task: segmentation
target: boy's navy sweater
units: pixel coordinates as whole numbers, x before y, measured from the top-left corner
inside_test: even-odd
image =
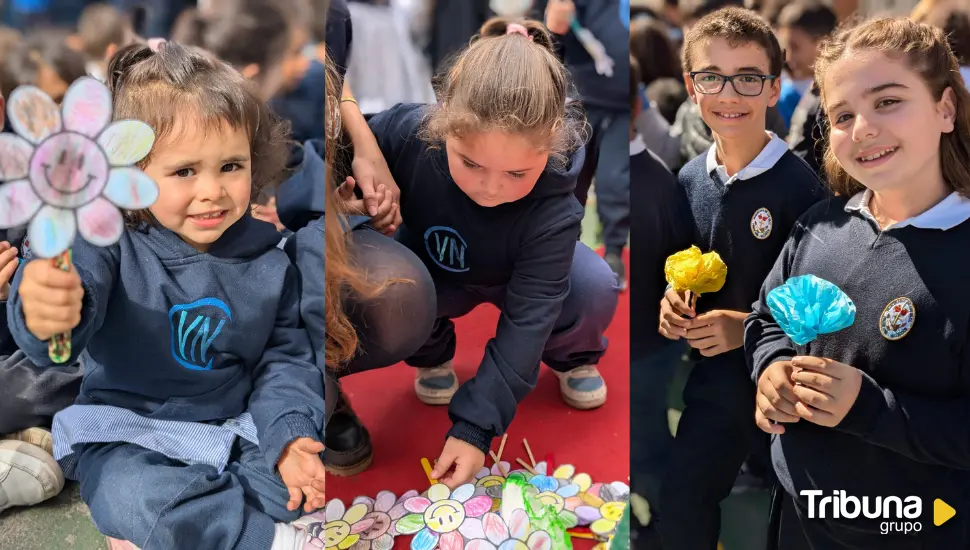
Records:
[[[882,231],[859,212],[846,212],[847,197],[836,197],[815,206],[799,220],[761,290],[761,297],[745,324],[745,347],[754,380],[772,363],[804,355],[829,358],[863,371],[860,394],[845,418],[833,429],[802,420],[785,425],[785,433],[772,438],[772,460],[781,485],[805,510],[808,498],[798,496],[802,490],[820,490],[828,497],[838,489],[853,497],[921,496],[923,531],[892,544],[892,538],[879,534],[879,519],[808,519],[822,527],[847,533],[846,548],[966,548],[970,531],[970,505],[970,287],[966,283],[970,268],[963,252],[970,241],[970,220],[947,230],[906,226]],[[805,346],[795,346],[773,319],[764,301],[767,293],[791,277],[809,273],[838,285],[857,305],[853,325],[834,334],[823,334]],[[916,310],[909,332],[893,342],[881,334],[880,323],[888,304],[901,296],[911,300]],[[938,497],[958,511],[955,517],[940,527],[932,526],[933,502]],[[829,548],[817,541],[814,547]]]
[[[313,61],[304,77],[296,88],[271,101],[271,105],[277,114],[291,123],[291,132],[290,139],[299,143],[312,139],[324,139],[326,132],[325,128],[326,112],[326,72],[325,65],[318,61]]]
[[[81,320],[71,334],[74,357],[81,353],[86,366],[78,405],[114,405],[154,419],[193,422],[218,421],[250,412],[258,432],[260,447],[272,470],[285,446],[299,437],[320,438],[324,413],[322,374],[313,363],[313,352],[305,329],[300,322],[298,273],[278,247],[280,236],[273,226],[246,216],[230,227],[205,253],[198,252],[172,232],[160,227],[126,231],[118,244],[105,248],[94,247],[79,237],[73,245],[73,260],[85,290]],[[24,274],[23,268],[16,275],[7,318],[18,345],[37,366],[51,365],[47,343],[37,340],[26,327],[17,290]]]
[[[7,356],[13,354],[18,348],[8,327],[6,311],[7,305],[7,301],[0,301],[0,356]],[[14,229],[0,229],[0,242],[7,242],[18,249],[18,254],[21,258],[23,255],[22,245],[26,235],[26,228],[16,228]],[[9,281],[0,281],[1,285]]]
[[[629,29],[621,18],[618,0],[574,0],[577,21],[594,35],[603,45],[607,54],[614,62],[612,78],[597,73],[593,59],[572,30],[561,37],[564,63],[569,70],[580,97],[585,105],[629,112]]]
[[[342,80],[346,74],[352,41],[352,22],[347,0],[331,0],[327,16],[326,33],[326,45],[336,69]]]
[[[573,153],[565,170],[546,169],[525,199],[491,208],[480,207],[464,194],[450,177],[445,146],[430,147],[416,136],[430,107],[403,103],[373,117],[369,123],[401,192],[402,223],[396,238],[419,256],[428,268],[436,284],[469,286],[506,285],[506,295],[495,337],[489,341],[476,376],[462,385],[450,403],[449,412],[454,425],[449,434],[487,451],[493,437],[504,432],[513,419],[518,403],[535,387],[541,355],[570,287],[569,274],[584,212],[573,194],[576,178],[582,167],[585,152],[581,149]]]
[[[640,359],[647,357],[670,342],[659,333],[659,305],[667,284],[665,279],[664,268],[666,258],[671,254],[690,247],[695,241],[691,210],[682,187],[678,185],[677,179],[653,153],[646,149],[630,157],[631,177],[631,234],[649,236],[631,250],[631,282],[636,289],[631,295],[632,311],[638,312],[631,317],[632,334],[636,335],[631,344],[631,358]]]
[[[787,150],[772,167],[759,175],[725,185],[718,174],[707,170],[707,152],[686,164],[677,175],[686,192],[699,238],[696,244],[705,252],[716,251],[727,266],[726,283],[720,291],[700,296],[695,307],[698,314],[716,309],[749,312],[765,278],[771,269],[797,219],[810,207],[826,196],[826,192],[817,176],[806,163]],[[770,233],[763,239],[756,238],[752,226],[753,217],[762,208],[767,209],[772,219]]]

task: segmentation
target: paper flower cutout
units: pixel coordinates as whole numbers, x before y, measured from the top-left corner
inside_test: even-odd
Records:
[[[574,510],[583,503],[577,495],[589,488],[592,482],[587,474],[576,475],[573,465],[560,465],[551,475],[546,475],[547,466],[545,462],[539,462],[535,469],[537,474],[528,479],[528,483],[537,490],[535,497],[542,505],[552,507],[558,518],[568,529],[579,524],[579,519]]]
[[[493,465],[491,469],[483,467],[478,474],[475,481],[475,495],[486,495],[492,498],[493,503],[490,511],[494,512],[498,510],[501,503],[501,496],[502,490],[507,478],[502,472],[510,473],[510,464],[504,461],[499,464]]]
[[[674,289],[680,292],[688,290],[698,295],[719,291],[724,285],[727,274],[727,267],[716,252],[702,254],[700,249],[695,245],[688,249],[674,254],[668,257],[665,263],[665,274],[667,282],[672,285]]]
[[[856,307],[850,298],[833,283],[810,274],[790,278],[782,285],[770,291],[765,300],[776,322],[796,345],[804,345],[814,340],[821,334],[836,332],[852,325],[855,319]]]
[[[140,121],[126,120],[112,122],[112,102],[109,90],[97,79],[84,77],[75,81],[66,92],[61,108],[44,92],[33,86],[22,86],[12,91],[7,104],[10,123],[16,134],[0,133],[0,181],[8,182],[0,186],[0,228],[18,227],[29,223],[28,234],[32,252],[42,258],[53,258],[68,250],[78,232],[89,242],[97,246],[108,246],[118,241],[125,229],[120,209],[134,210],[148,208],[158,197],[158,187],[154,181],[133,165],[149,154],[155,138],[152,128]]]
[[[527,513],[524,509],[515,509],[507,522],[500,515],[493,513],[487,513],[482,519],[484,537],[467,541],[464,550],[552,550],[552,537],[545,531],[532,529]]]
[[[362,519],[373,522],[365,530],[359,533],[360,539],[352,546],[350,550],[392,550],[394,543],[394,538],[399,534],[394,528],[394,522],[408,514],[403,504],[407,499],[418,495],[417,491],[409,491],[397,499],[391,491],[381,491],[374,500],[368,497],[359,497],[354,500],[354,505],[361,504],[367,507],[368,512]]]
[[[450,492],[447,486],[440,484],[430,486],[426,497],[416,496],[407,499],[404,503],[404,508],[411,513],[398,520],[394,525],[396,532],[407,535],[415,534],[410,546],[411,550],[433,550],[438,547],[444,550],[461,550],[466,540],[485,538],[481,517],[488,513],[492,506],[492,499],[485,495],[475,496],[475,484],[465,484]]]
[[[594,484],[581,497],[586,504],[577,508],[576,513],[579,518],[581,525],[589,524],[591,532],[600,537],[607,538],[613,534],[628,504],[630,497],[630,488],[623,482],[614,482],[609,484]]]
[[[318,548],[347,550],[355,546],[361,538],[361,534],[367,531],[374,523],[374,519],[365,517],[370,511],[366,503],[357,503],[348,508],[339,498],[328,501],[324,512],[317,512],[303,517],[292,523],[297,527],[306,530],[311,536],[309,544]]]

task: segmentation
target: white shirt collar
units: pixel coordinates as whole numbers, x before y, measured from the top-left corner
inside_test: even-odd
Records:
[[[949,230],[970,219],[970,199],[954,191],[944,199],[926,211],[916,216],[896,223],[884,229],[896,229],[911,226],[923,229]],[[869,208],[869,204],[872,197],[872,190],[866,189],[850,198],[845,207],[846,212],[859,212],[862,216],[878,225]]]
[[[640,134],[636,134],[634,138],[630,142],[630,156],[634,156],[643,152],[647,149],[645,142],[643,138]]]
[[[729,177],[724,166],[718,162],[717,156],[716,143],[712,144],[708,152],[706,160],[706,166],[708,174],[717,173],[726,186],[738,180],[745,180],[753,178],[771,169],[789,149],[787,143],[772,132],[767,131],[770,140],[758,155],[746,166],[740,170],[734,175]]]

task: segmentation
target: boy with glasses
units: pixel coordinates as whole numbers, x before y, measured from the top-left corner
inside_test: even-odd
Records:
[[[704,251],[717,251],[728,266],[727,282],[719,292],[705,295],[692,305],[689,297],[668,288],[661,303],[660,331],[667,339],[686,340],[696,361],[684,392],[685,410],[680,422],[660,497],[665,520],[660,525],[665,550],[715,550],[720,528],[720,502],[729,495],[745,459],[753,452],[765,452],[768,440],[760,436],[753,419],[755,395],[743,351],[743,323],[798,216],[826,195],[820,180],[804,161],[789,152],[785,141],[765,129],[766,110],[778,102],[780,87],[778,80],[782,67],[782,51],[769,25],[752,11],[731,6],[702,17],[687,33],[683,53],[686,88],[713,134],[714,146],[682,168],[677,178],[686,191],[700,241],[696,243]]]

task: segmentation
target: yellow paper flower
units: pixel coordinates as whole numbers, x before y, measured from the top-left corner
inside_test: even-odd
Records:
[[[702,254],[700,249],[695,245],[688,249],[674,254],[667,258],[665,265],[665,274],[667,282],[671,284],[675,290],[681,292],[688,290],[697,295],[719,291],[725,283],[727,272],[727,267],[716,252]]]

